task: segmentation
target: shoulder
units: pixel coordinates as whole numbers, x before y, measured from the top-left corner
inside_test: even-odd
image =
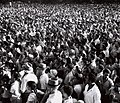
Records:
[[[56,93],[62,95],[62,93],[58,90],[57,89]]]
[[[67,98],[69,99],[64,100],[64,102],[62,103],[73,103],[73,98],[71,97]]]
[[[28,101],[35,101],[36,99],[36,94],[34,93],[30,93],[28,97]]]
[[[99,89],[97,85],[95,83],[94,88],[95,90],[99,91]]]
[[[32,97],[36,97],[36,94],[34,93],[30,93],[29,96]]]

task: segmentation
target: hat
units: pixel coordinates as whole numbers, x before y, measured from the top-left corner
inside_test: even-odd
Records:
[[[56,69],[51,69],[50,72],[51,75],[55,77],[58,73]]]
[[[48,81],[48,85],[51,86],[55,87],[56,86],[60,85],[60,83],[57,78],[52,78]]]
[[[84,101],[82,100],[78,100],[78,102],[76,103],[84,103]]]

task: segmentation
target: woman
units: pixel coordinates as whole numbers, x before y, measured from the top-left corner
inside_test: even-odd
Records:
[[[25,93],[21,94],[22,102],[23,103],[39,103],[39,102],[42,98],[44,94],[45,93],[37,89],[36,83],[34,81],[30,81],[28,82],[27,83],[27,87]]]
[[[28,99],[27,97],[27,102],[25,103],[37,103],[37,94],[36,96],[37,92],[37,87],[35,82],[31,81],[30,80],[27,84],[27,91],[29,94]]]

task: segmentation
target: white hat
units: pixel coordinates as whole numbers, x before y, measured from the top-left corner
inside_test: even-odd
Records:
[[[78,100],[78,102],[76,103],[84,103],[84,101],[82,100]]]
[[[55,77],[57,74],[58,73],[56,69],[51,69],[50,72],[51,75]]]

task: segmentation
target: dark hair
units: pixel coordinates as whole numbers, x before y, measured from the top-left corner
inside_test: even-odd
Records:
[[[115,92],[118,92],[118,88],[120,85],[119,86],[120,82],[120,78],[118,76],[115,81],[115,89],[114,87]]]
[[[118,76],[115,81],[115,84],[120,83],[120,78]]]
[[[92,73],[89,73],[88,78],[89,76],[89,81],[93,82],[91,83],[95,82],[96,75]]]
[[[28,81],[27,84],[31,89],[32,90],[36,93],[37,93],[37,87],[35,82],[33,81]]]
[[[50,73],[50,68],[47,68],[45,71],[45,73]]]
[[[72,86],[66,85],[63,87],[64,92],[69,96],[72,95],[73,91],[73,90]]]
[[[14,72],[14,74],[13,74],[15,79],[17,80],[19,77],[19,73],[18,72]]]
[[[104,68],[104,66],[100,64],[99,67],[100,70],[102,71]]]
[[[111,73],[109,69],[104,69],[103,72],[103,74],[107,73],[110,74]]]

